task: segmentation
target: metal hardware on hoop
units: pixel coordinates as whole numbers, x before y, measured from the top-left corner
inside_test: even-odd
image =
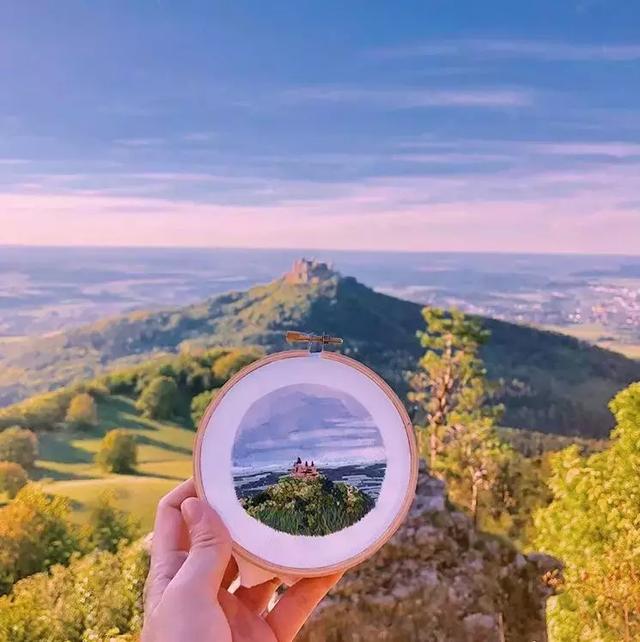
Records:
[[[288,343],[304,343],[308,344],[309,352],[314,353],[322,352],[325,345],[341,345],[343,342],[342,338],[331,336],[324,334],[318,335],[296,331],[286,331],[286,339]]]

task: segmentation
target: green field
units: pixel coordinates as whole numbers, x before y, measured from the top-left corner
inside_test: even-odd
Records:
[[[543,326],[544,329],[562,333],[612,351],[618,352],[632,359],[640,360],[640,342],[628,341],[624,341],[622,337],[613,336],[611,330],[597,324],[582,324],[565,326],[551,325]]]
[[[158,499],[180,482],[191,475],[191,454],[195,434],[193,428],[187,424],[164,422],[143,418],[135,409],[133,400],[122,396],[112,396],[98,402],[99,427],[87,432],[61,433],[40,433],[40,458],[33,476],[44,484],[46,491],[69,497],[72,501],[75,517],[81,522],[96,499],[105,490],[112,491],[119,506],[128,511],[139,520],[145,529],[151,528]],[[114,428],[125,428],[135,434],[138,445],[138,466],[136,475],[117,475],[104,473],[93,462],[93,457],[105,432]]]

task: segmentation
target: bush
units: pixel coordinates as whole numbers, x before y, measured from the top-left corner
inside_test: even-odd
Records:
[[[73,397],[69,405],[66,416],[65,421],[76,428],[86,428],[96,426],[98,422],[97,408],[93,397],[89,394],[85,392]]]
[[[91,548],[116,552],[122,543],[129,544],[139,535],[140,525],[127,512],[120,509],[115,505],[115,497],[112,493],[103,492],[92,509],[89,516],[87,537]]]
[[[38,440],[36,435],[31,430],[14,426],[0,432],[0,461],[5,461],[17,463],[23,468],[28,469],[33,467],[38,453]]]
[[[212,370],[215,379],[220,383],[224,383],[243,368],[263,356],[264,352],[258,348],[245,348],[235,350],[221,356],[213,363]]]
[[[28,477],[24,469],[19,464],[12,462],[0,461],[0,492],[5,492],[11,500],[13,499],[21,488],[25,486],[28,481]]]
[[[115,429],[108,432],[103,439],[98,452],[95,457],[96,463],[106,470],[110,472],[122,474],[133,472],[137,463],[137,445],[134,436],[124,429]]]
[[[136,408],[144,415],[151,418],[160,419],[168,419],[172,417],[177,410],[179,398],[177,384],[172,378],[164,376],[158,376],[151,380],[149,384],[144,388],[136,404]]]
[[[195,427],[197,427],[207,407],[212,400],[218,393],[220,389],[215,389],[213,390],[208,390],[197,395],[191,400],[191,418]]]
[[[65,498],[46,494],[37,485],[29,484],[19,491],[16,497],[7,506],[0,508],[0,595],[8,592],[15,581],[29,575],[48,569],[51,565],[59,563],[66,564],[75,550],[80,550],[80,540],[78,531],[69,518],[69,500]]]

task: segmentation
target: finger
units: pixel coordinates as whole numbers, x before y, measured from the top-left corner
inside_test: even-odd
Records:
[[[188,480],[178,486],[160,500],[157,510],[151,545],[151,557],[149,574],[145,584],[144,597],[146,614],[152,613],[162,597],[167,586],[179,570],[187,557],[188,543],[188,537],[180,509],[180,506],[184,499],[195,494],[195,488],[192,480]]]
[[[157,507],[152,543],[152,556],[164,553],[168,551],[172,552],[177,550],[188,551],[188,539],[180,509],[181,504],[188,498],[196,495],[193,479],[189,479],[179,485],[161,499]]]
[[[259,615],[265,611],[271,599],[281,584],[281,580],[278,577],[250,588],[240,587],[235,591],[234,595],[254,614]]]
[[[314,609],[327,593],[341,578],[342,572],[323,577],[302,579],[291,587],[278,602],[273,609],[267,616],[266,620],[272,629],[278,642],[291,642],[302,627]]]
[[[231,539],[229,533],[220,517],[208,504],[197,498],[189,497],[181,504],[181,511],[189,532],[190,546],[188,557],[174,578],[174,582],[183,589],[187,590],[192,589],[197,593],[210,590],[215,598],[220,587],[231,556]]]

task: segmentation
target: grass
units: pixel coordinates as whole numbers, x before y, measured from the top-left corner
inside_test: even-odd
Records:
[[[93,502],[105,490],[113,492],[117,504],[137,518],[145,529],[151,529],[158,500],[181,481],[190,476],[192,468],[191,456],[195,433],[187,423],[158,421],[141,417],[136,410],[132,399],[121,396],[112,396],[98,402],[99,425],[90,431],[50,434],[40,433],[40,456],[33,477],[41,481],[48,492],[68,497],[72,500],[74,519],[80,522],[85,518]],[[105,433],[114,428],[125,428],[135,435],[138,443],[138,467],[135,475],[115,475],[106,473],[93,463],[93,458]]]

